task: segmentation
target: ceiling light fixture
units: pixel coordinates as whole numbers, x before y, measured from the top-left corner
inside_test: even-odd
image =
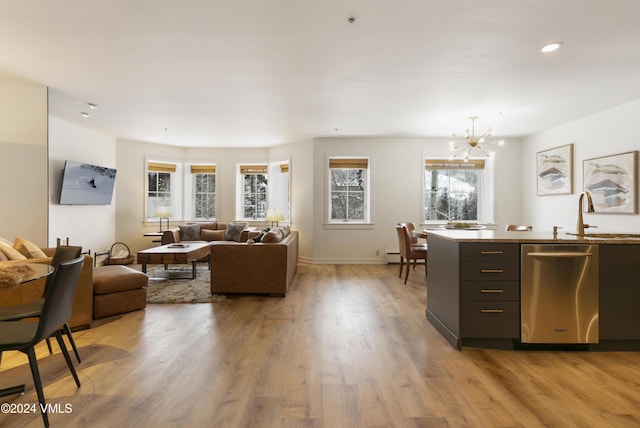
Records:
[[[86,112],[82,112],[79,114],[85,118],[87,118],[91,116],[91,114]]]
[[[97,104],[91,103],[87,103],[87,106],[90,108],[94,110],[98,108],[99,106]]]
[[[470,154],[473,149],[476,149],[488,157],[492,157],[494,153],[485,149],[481,144],[490,144],[503,146],[505,141],[501,140],[486,142],[486,138],[491,137],[495,129],[491,128],[479,137],[475,137],[475,121],[477,120],[477,116],[470,116],[472,123],[470,132],[467,128],[465,135],[465,143],[452,141],[449,142],[450,150],[455,152],[449,159],[453,159],[459,156],[463,156],[465,162],[468,161]],[[451,137],[457,137],[455,133]]]
[[[546,44],[540,49],[542,53],[548,53],[553,52],[559,49],[563,46],[563,43],[559,42],[553,42]]]

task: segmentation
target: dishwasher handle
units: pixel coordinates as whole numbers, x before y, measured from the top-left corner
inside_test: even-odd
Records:
[[[574,252],[566,251],[564,252],[535,252],[527,253],[526,256],[537,257],[560,258],[569,258],[574,257],[572,258],[583,257],[589,257],[593,255],[592,253],[584,252]]]

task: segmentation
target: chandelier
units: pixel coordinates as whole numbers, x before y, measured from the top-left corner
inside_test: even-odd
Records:
[[[462,156],[465,162],[468,160],[472,150],[475,149],[481,152],[487,157],[491,157],[495,154],[491,151],[489,151],[483,147],[489,144],[503,146],[505,141],[501,140],[487,142],[486,139],[492,136],[494,130],[492,127],[479,137],[475,137],[475,122],[478,116],[471,116],[470,118],[472,122],[471,131],[467,128],[464,142],[449,141],[450,150],[455,153],[449,159],[453,159],[457,157]],[[456,137],[456,134],[452,134],[452,137]]]

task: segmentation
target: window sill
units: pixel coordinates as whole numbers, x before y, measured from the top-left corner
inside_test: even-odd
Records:
[[[346,229],[363,230],[372,229],[375,227],[375,223],[366,222],[360,223],[355,223],[345,222],[343,223],[325,223],[324,228],[329,230],[334,229],[342,229],[342,230]]]

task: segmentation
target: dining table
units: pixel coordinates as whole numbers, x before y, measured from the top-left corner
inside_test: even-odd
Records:
[[[16,263],[4,268],[4,270],[10,270],[12,266],[15,267],[26,266],[28,269],[13,268],[13,270],[19,272],[20,274],[16,276],[17,280],[16,283],[5,284],[4,288],[11,286],[17,286],[51,275],[56,269],[51,265],[43,263]],[[25,384],[17,385],[0,389],[0,397],[18,394],[23,394],[25,391]]]

